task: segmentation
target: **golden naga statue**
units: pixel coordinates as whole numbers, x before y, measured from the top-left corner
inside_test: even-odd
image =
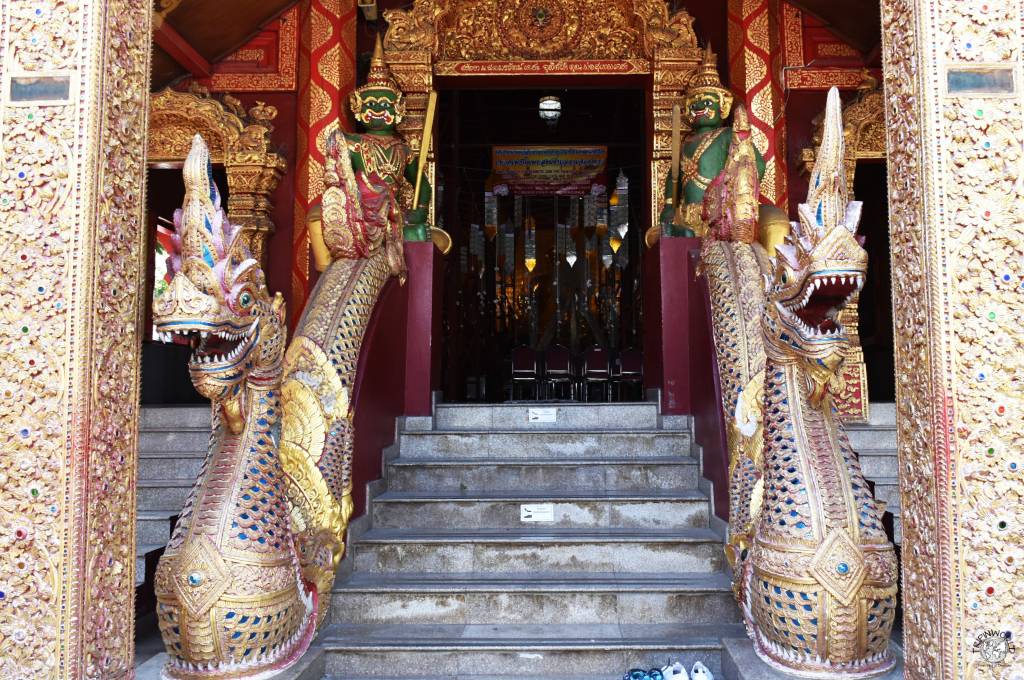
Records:
[[[807,201],[799,207],[800,223],[791,225],[780,209],[757,205],[760,167],[743,110],[738,106],[723,169],[708,182],[702,200],[702,269],[709,282],[714,340],[722,386],[723,412],[728,425],[730,516],[726,552],[733,570],[733,587],[758,654],[772,666],[805,677],[867,678],[887,672],[895,663],[887,648],[895,613],[897,569],[894,550],[881,524],[882,509],[873,497],[831,400],[841,387],[841,366],[849,340],[838,315],[862,286],[868,261],[855,236],[861,204],[850,202],[844,169],[843,126],[838,92],[829,92],[825,130]]]
[[[161,335],[188,337],[195,350],[187,366],[196,389],[211,401],[213,431],[208,455],[158,566],[155,582],[158,623],[170,658],[162,677],[178,680],[268,677],[295,662],[306,650],[315,632],[316,592],[302,581],[284,492],[286,484],[275,442],[279,430],[282,364],[285,344],[284,304],[280,294],[270,297],[261,267],[251,254],[240,226],[229,224],[212,177],[209,150],[200,135],[195,136],[184,167],[186,199],[175,215],[175,247],[168,261],[173,278],[168,289],[154,300],[154,320]]]
[[[326,615],[336,569],[344,550],[344,535],[352,510],[353,415],[349,401],[364,333],[382,286],[394,274],[404,279],[403,230],[405,240],[428,240],[431,232],[424,222],[431,189],[423,176],[423,155],[417,164],[409,145],[396,131],[404,110],[403,96],[390,74],[378,37],[367,84],[353,92],[349,101],[357,120],[367,128],[363,135],[335,131],[328,140],[324,191],[319,212],[311,215],[310,230],[315,264],[322,273],[302,315],[284,360],[283,417],[280,456],[290,482],[288,491],[304,580],[317,587],[320,620]],[[419,189],[418,201],[413,200],[414,186]]]
[[[850,202],[844,165],[844,139],[840,97],[835,87],[828,94],[825,127],[806,202],[799,205],[799,219],[773,259],[762,323],[766,356],[764,402],[763,501],[746,570],[746,617],[759,655],[772,665],[809,677],[867,678],[890,671],[895,662],[888,648],[896,608],[897,568],[895,552],[882,525],[882,511],[865,481],[858,458],[833,405],[848,338],[839,314],[863,285],[868,257],[855,236],[862,204]]]

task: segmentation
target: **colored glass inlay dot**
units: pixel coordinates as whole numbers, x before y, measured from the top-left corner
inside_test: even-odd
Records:
[[[979,382],[983,382],[986,378],[986,374],[983,372],[979,372],[977,375],[977,379]]]
[[[845,574],[849,573],[850,569],[849,565],[844,562],[840,562],[836,567],[836,571],[841,575],[845,575]]]
[[[979,119],[984,117],[984,110],[979,108],[974,113],[975,117],[979,118]]]
[[[1004,530],[1008,527],[1008,523],[1004,520],[1002,520],[997,523],[997,527],[1001,530]]]
[[[34,120],[34,113],[28,113],[26,116],[27,120],[31,122],[32,121]]]
[[[26,538],[27,534],[26,530],[22,528],[15,529],[15,537],[20,540]]]
[[[993,312],[989,312],[987,316],[990,321],[994,321],[996,318],[996,314],[993,310]]]
[[[189,585],[193,587],[197,587],[201,585],[204,581],[203,574],[199,572],[191,572],[187,577]]]
[[[971,605],[971,609],[973,610],[977,610],[979,608],[979,604],[977,602],[973,602]]]
[[[987,455],[992,456],[995,454],[995,449],[990,447],[990,448],[987,449]]]
[[[0,600],[5,599],[5,595],[6,596],[4,591],[0,591]]]
[[[35,498],[39,496],[40,492],[38,488],[31,488],[30,491],[30,495]]]
[[[24,179],[25,177],[26,176],[24,171],[19,171],[17,176],[18,176],[19,179]]]
[[[27,438],[28,437],[30,433],[28,429],[27,428],[23,428],[20,432],[20,433],[23,438]]]
[[[995,591],[994,587],[990,586],[988,588],[987,586],[986,591],[985,591],[987,595],[993,595]]]
[[[1018,467],[1016,462],[1014,462],[1009,464],[1009,468],[1014,471],[1017,470],[1017,466]]]
[[[999,415],[1003,415],[1006,411],[1005,406],[1000,405],[996,410]]]

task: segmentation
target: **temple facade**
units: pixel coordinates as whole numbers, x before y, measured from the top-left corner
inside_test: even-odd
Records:
[[[1004,679],[1024,678],[1022,583],[1024,300],[1024,3],[1010,0],[831,0],[495,0],[5,1],[0,8],[0,214],[4,444],[0,451],[0,679],[536,677]]]

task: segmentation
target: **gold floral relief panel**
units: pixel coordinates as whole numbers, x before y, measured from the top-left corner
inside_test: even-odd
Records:
[[[8,0],[0,4],[0,223],[0,299],[5,323],[0,325],[0,407],[4,414],[0,437],[0,678],[123,678],[132,674],[134,647],[134,547],[136,438],[144,192],[144,160],[152,4],[136,0],[81,2]]]
[[[596,0],[466,0],[458,3],[438,22],[437,33],[441,38],[439,60],[461,61],[490,60],[628,59],[644,57],[643,28],[636,19],[630,2],[600,2]]]
[[[905,672],[908,678],[936,680],[941,677],[942,600],[939,579],[940,528],[936,508],[939,490],[936,474],[931,382],[933,378],[930,338],[934,334],[927,305],[929,281],[924,264],[926,253],[924,205],[925,161],[921,145],[924,129],[918,104],[923,85],[920,81],[922,39],[916,31],[917,7],[915,0],[885,0],[882,4],[883,43],[889,159],[890,245],[893,254],[891,287],[893,298],[899,476],[903,528],[901,585],[904,609]]]
[[[1024,103],[1020,91],[1022,28],[1020,3],[917,2],[888,0],[882,3],[888,142],[901,498],[904,521],[903,580],[907,678],[1015,678],[1024,660],[1016,642],[1024,626],[1021,606],[1024,551],[1019,524],[1024,496],[1022,469],[1024,395],[1019,388],[1024,371],[1019,324],[1024,315],[1024,203],[1021,150],[1024,145]],[[1009,88],[989,87],[962,94],[955,90],[953,72],[980,66],[1012,75]]]
[[[947,228],[943,230],[948,271],[949,375],[954,414],[955,449],[949,503],[952,540],[960,558],[951,565],[959,607],[953,611],[956,649],[953,668],[967,677],[1009,680],[1024,666],[1024,648],[1007,649],[1024,634],[1024,526],[1024,389],[1024,355],[1021,330],[1024,306],[1024,97],[1021,93],[1022,7],[1020,2],[986,2],[983,8],[961,3],[941,2],[936,27],[944,69],[939,69],[942,111],[936,118],[942,129],[941,170],[937,176]],[[949,69],[972,68],[978,61],[1015,72],[1017,92],[994,90],[953,97]],[[979,643],[993,632],[1011,638],[988,643],[1005,658],[993,664],[993,654],[982,655]]]

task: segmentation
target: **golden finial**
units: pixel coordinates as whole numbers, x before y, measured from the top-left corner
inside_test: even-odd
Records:
[[[393,79],[388,65],[385,59],[382,39],[380,33],[377,33],[374,50],[371,60],[369,73],[365,87],[368,89],[389,89],[397,92],[398,88]]]

